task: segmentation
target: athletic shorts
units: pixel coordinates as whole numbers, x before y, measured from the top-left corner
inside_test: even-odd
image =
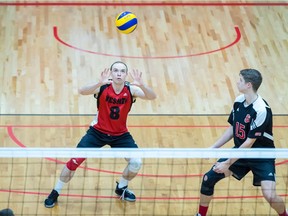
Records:
[[[233,175],[236,179],[240,180],[250,171],[252,171],[253,175],[253,185],[256,186],[261,186],[261,181],[267,180],[270,181],[274,181],[275,183],[275,159],[239,159],[229,167],[229,170],[232,171]],[[228,159],[219,159],[218,162],[224,161]]]
[[[78,142],[77,148],[100,148],[106,145],[108,145],[112,148],[138,148],[138,147],[133,138],[129,132],[127,132],[119,136],[113,136],[105,134],[97,130],[91,126],[90,126],[86,133],[82,138],[79,143]]]

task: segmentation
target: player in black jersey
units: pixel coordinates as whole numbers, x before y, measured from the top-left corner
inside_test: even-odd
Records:
[[[267,103],[257,92],[262,82],[262,76],[260,72],[254,69],[245,69],[240,71],[239,80],[237,83],[238,90],[243,94],[237,97],[234,103],[233,108],[228,120],[230,126],[218,140],[212,146],[212,148],[220,148],[230,140],[233,138],[235,144],[234,148],[275,148],[273,139],[272,126],[272,113],[271,109]],[[282,198],[276,194],[275,171],[275,159],[238,159],[236,158],[224,159],[223,158],[218,160],[216,164],[205,174],[202,180],[200,200],[198,216],[206,216],[209,204],[213,196],[215,184],[222,179],[231,175],[240,181],[249,171],[253,171],[253,186],[261,186],[263,195],[272,208],[281,216],[286,216],[288,215],[285,209],[285,204]]]

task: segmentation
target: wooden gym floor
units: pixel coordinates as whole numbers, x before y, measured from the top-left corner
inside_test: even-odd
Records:
[[[151,1],[56,1],[48,0],[44,2],[26,1],[0,1],[0,137],[2,147],[74,147],[85,132],[96,110],[94,97],[78,95],[77,88],[98,78],[101,71],[115,61],[121,60],[127,63],[129,69],[137,68],[143,72],[144,80],[156,91],[158,98],[153,101],[138,101],[133,105],[128,124],[129,128],[140,147],[198,148],[209,147],[222,133],[227,125],[226,121],[234,99],[239,93],[236,87],[239,71],[244,68],[255,68],[262,72],[264,79],[259,92],[269,103],[274,113],[274,133],[275,143],[278,148],[287,148],[288,108],[288,77],[288,5],[287,1]],[[106,159],[88,159],[84,168],[78,169],[75,177],[64,190],[57,206],[52,209],[44,208],[43,201],[53,187],[65,160],[1,158],[0,163],[0,208],[12,207],[16,215],[194,215],[197,210],[201,174],[208,170],[215,159],[144,160],[143,170],[129,185],[139,198],[136,203],[123,203],[114,197],[113,188],[125,164],[123,160],[110,161]],[[260,191],[251,185],[252,178],[250,174],[244,181],[239,182],[231,178],[220,182],[209,211],[210,215],[276,215],[264,200]],[[130,35],[119,34],[114,25],[115,16],[120,12],[128,10],[136,14],[139,22],[137,29]],[[288,176],[287,159],[277,159],[277,192],[287,201]]]

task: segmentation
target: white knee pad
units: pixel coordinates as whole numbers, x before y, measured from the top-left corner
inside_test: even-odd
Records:
[[[142,165],[142,160],[138,158],[131,158],[129,161],[128,166],[128,170],[134,173],[138,173],[138,172],[140,169]]]

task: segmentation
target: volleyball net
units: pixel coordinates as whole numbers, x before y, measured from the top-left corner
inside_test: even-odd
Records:
[[[218,158],[276,158],[276,172],[277,192],[286,201],[288,194],[287,184],[288,174],[288,149],[240,149],[178,148],[110,149],[111,148],[92,149],[59,148],[0,148],[0,180],[1,184],[0,193],[0,208],[12,208],[16,214],[21,215],[157,215],[193,215],[197,212],[199,200],[199,193],[203,174],[211,168]],[[252,186],[253,177],[250,172],[242,181],[238,181],[231,177],[222,180],[216,185],[213,199],[209,208],[209,215],[271,215],[275,214],[263,198],[260,188]],[[123,158],[142,158],[143,164],[139,174],[129,183],[129,187],[135,194],[138,200],[134,203],[126,202],[119,199],[114,192],[116,184],[127,164]],[[57,204],[53,209],[44,208],[43,202],[55,185],[66,162],[73,157],[87,158],[83,164],[79,167],[71,181],[63,187]]]

